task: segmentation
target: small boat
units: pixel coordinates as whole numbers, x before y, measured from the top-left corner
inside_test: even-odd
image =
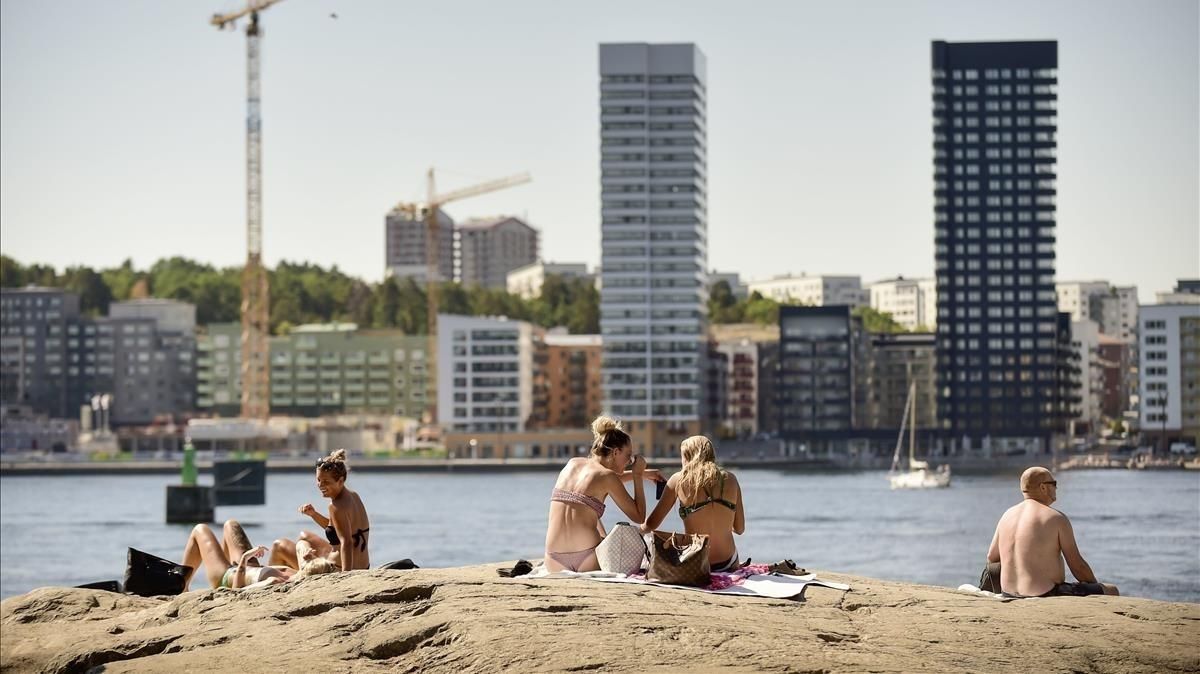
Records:
[[[892,489],[909,489],[942,488],[950,486],[951,477],[949,465],[944,464],[934,469],[926,461],[916,460],[914,456],[916,436],[916,384],[914,380],[910,385],[908,396],[891,468],[889,472],[889,479]],[[909,432],[908,471],[900,471],[900,459],[906,426]]]

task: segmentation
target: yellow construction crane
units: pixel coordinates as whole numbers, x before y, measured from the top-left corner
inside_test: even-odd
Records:
[[[247,259],[242,275],[241,334],[241,417],[266,420],[269,414],[269,295],[268,276],[262,262],[262,184],[260,68],[259,45],[260,37],[259,12],[283,0],[249,0],[244,8],[228,14],[215,14],[210,22],[219,29],[234,29],[238,19],[249,15],[247,29],[247,124],[246,128],[247,228]]]
[[[426,227],[426,240],[425,245],[428,347],[426,356],[427,370],[427,381],[433,384],[435,392],[437,384],[437,325],[439,284],[442,280],[439,268],[440,240],[440,229],[437,215],[441,207],[448,203],[530,182],[532,178],[527,172],[482,183],[440,194],[436,193],[434,171],[431,167],[427,174],[427,188],[426,201],[419,203],[400,202],[392,211],[402,213],[414,221],[424,220]],[[437,397],[435,393],[426,409],[430,423],[437,424]]]

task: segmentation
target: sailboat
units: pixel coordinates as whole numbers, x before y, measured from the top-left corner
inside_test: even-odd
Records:
[[[907,399],[889,477],[892,489],[940,488],[949,486],[951,477],[949,465],[944,464],[932,470],[928,462],[914,459],[916,432],[916,381],[911,381]],[[900,471],[900,459],[906,426],[909,432],[908,471]]]

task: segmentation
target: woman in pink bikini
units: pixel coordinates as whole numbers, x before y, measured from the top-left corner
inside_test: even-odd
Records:
[[[594,548],[606,537],[601,520],[608,496],[634,522],[644,522],[647,507],[642,478],[661,479],[659,471],[646,469],[642,456],[633,457],[630,436],[621,429],[620,423],[606,416],[600,416],[592,424],[594,439],[589,458],[572,458],[559,474],[551,496],[545,547],[547,571],[591,571],[599,568]],[[634,488],[632,499],[623,483],[632,480]]]

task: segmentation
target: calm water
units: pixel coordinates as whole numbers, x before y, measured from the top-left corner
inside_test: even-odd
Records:
[[[764,470],[741,470],[748,529],[738,542],[741,553],[763,563],[789,557],[805,567],[951,587],[977,580],[998,516],[1018,499],[1016,476],[957,476],[950,490],[891,492],[884,473],[798,474]],[[0,477],[0,596],[7,597],[44,585],[70,585],[121,577],[128,545],[178,561],[190,527],[163,523],[166,484],[178,481],[176,476]],[[408,556],[426,568],[541,557],[548,497],[555,475],[551,472],[515,474],[352,474],[350,483],[370,509],[372,558],[376,564]],[[1071,517],[1082,552],[1102,580],[1118,583],[1124,594],[1170,600],[1200,602],[1200,474],[1182,472],[1080,471],[1059,474],[1059,508]],[[311,476],[282,474],[269,476],[267,506],[218,507],[217,517],[241,519],[253,543],[269,544],[275,537],[292,536],[311,523],[295,509],[307,501],[324,508]],[[625,518],[610,504],[607,525]],[[682,529],[675,514],[662,527]]]

